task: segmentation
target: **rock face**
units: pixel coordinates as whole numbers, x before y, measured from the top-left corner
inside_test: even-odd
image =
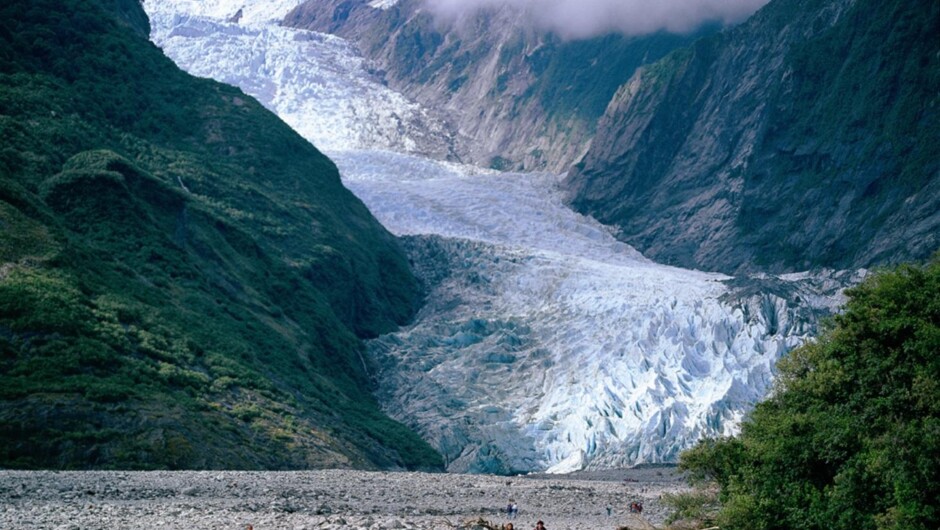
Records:
[[[923,258],[937,249],[940,230],[940,77],[940,6],[935,2],[851,0],[775,0],[738,27],[704,39],[639,72],[617,92],[600,124],[590,152],[570,172],[566,185],[573,207],[621,230],[620,237],[657,261],[688,267],[727,272],[803,270],[818,266],[845,268]]]
[[[611,97],[639,66],[657,60],[672,50],[692,41],[694,37],[662,33],[634,38],[612,35],[577,41],[563,41],[554,34],[526,27],[520,21],[521,13],[513,7],[492,8],[460,19],[451,25],[438,21],[422,7],[423,0],[404,0],[390,5],[362,0],[318,0],[305,2],[285,17],[284,25],[332,33],[357,43],[365,55],[374,61],[376,72],[384,76],[390,86],[430,108],[443,110],[457,133],[457,151],[465,161],[497,169],[546,169],[562,171],[582,156]]]

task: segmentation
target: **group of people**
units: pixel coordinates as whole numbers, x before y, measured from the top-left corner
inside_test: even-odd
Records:
[[[517,504],[514,499],[510,498],[506,508],[507,515],[510,519],[514,519],[518,514],[519,509]],[[546,530],[543,521],[539,520],[536,525],[534,530]],[[502,530],[514,530],[514,526],[511,522],[502,526]]]

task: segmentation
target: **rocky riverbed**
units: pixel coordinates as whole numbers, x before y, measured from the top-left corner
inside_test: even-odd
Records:
[[[644,523],[627,512],[631,501],[643,502],[645,518],[658,524],[668,515],[660,500],[661,494],[685,489],[684,483],[670,468],[650,468],[563,476],[498,476],[347,471],[255,472],[208,471],[200,472],[38,472],[0,471],[0,529],[92,530],[97,529],[209,529],[244,530],[250,525],[256,530],[279,529],[433,529],[474,528],[466,523],[481,519],[500,525],[512,521],[517,529],[531,529],[540,518],[549,530],[618,528],[629,523],[631,528],[644,528]],[[518,504],[518,513],[513,520],[508,519],[504,508],[511,498]],[[613,515],[607,516],[608,504]]]

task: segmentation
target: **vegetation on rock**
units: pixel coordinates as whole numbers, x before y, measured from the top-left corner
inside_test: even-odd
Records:
[[[146,39],[149,31],[140,3],[132,0],[14,0],[0,5],[0,401],[0,467],[19,468],[242,468],[377,467],[440,468],[440,457],[414,434],[382,414],[369,391],[370,379],[361,341],[409,320],[417,304],[418,289],[398,244],[340,182],[335,165],[241,90],[184,74]]]

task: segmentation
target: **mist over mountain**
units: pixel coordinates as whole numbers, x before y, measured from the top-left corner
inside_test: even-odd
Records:
[[[423,0],[376,3],[365,0],[319,0],[304,2],[284,17],[285,26],[335,34],[355,43],[370,62],[375,73],[393,89],[440,114],[451,126],[457,160],[489,168],[564,171],[585,153],[598,121],[617,89],[643,64],[648,64],[702,35],[715,32],[720,26],[714,22],[682,35],[659,30],[635,37],[610,31],[579,40],[568,40],[543,24],[529,24],[519,7],[507,3],[463,11],[456,20],[446,21],[432,13]]]
[[[584,39],[615,32],[628,36],[640,36],[662,31],[674,33],[688,33],[707,23],[732,24],[743,21],[769,0],[667,0],[663,1],[643,0],[425,0],[425,5],[438,18],[448,23],[454,23],[474,15],[483,10],[509,7],[517,11],[521,24],[531,24],[538,28],[556,33],[566,39]]]

